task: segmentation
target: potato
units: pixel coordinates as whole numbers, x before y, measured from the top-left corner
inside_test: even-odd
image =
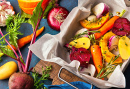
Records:
[[[69,44],[77,48],[83,48],[88,49],[90,46],[90,39],[87,37],[81,37],[83,38],[79,38],[70,42]]]
[[[0,80],[3,80],[9,78],[13,73],[17,71],[17,64],[13,61],[11,61],[6,63],[0,67]]]
[[[119,41],[118,46],[120,55],[122,58],[123,59],[127,60],[130,56],[130,39],[126,36],[124,36],[120,38]]]

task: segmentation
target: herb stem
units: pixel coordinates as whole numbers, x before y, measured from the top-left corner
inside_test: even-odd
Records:
[[[17,49],[20,55],[23,62],[24,62],[23,57],[19,48],[18,46]],[[23,70],[25,67],[26,66],[22,65],[22,72]],[[18,63],[19,63],[19,62],[18,61]],[[22,64],[23,64],[23,63],[22,62]]]
[[[0,39],[1,40],[6,37],[9,33],[5,34],[7,35],[3,35]]]
[[[12,50],[15,54],[18,59],[19,57],[18,55],[11,45],[7,40],[5,37],[5,40],[9,46],[10,46]],[[0,33],[2,37],[4,36],[0,28]]]
[[[126,11],[127,10],[123,10],[120,14],[119,17],[122,17],[123,15]]]
[[[5,37],[6,44],[7,43],[9,45],[17,58],[16,60],[18,61],[18,66],[21,73],[22,71],[21,65],[20,61],[21,63],[19,56],[18,55],[11,45],[7,40]],[[0,33],[2,37],[4,36],[0,28]]]

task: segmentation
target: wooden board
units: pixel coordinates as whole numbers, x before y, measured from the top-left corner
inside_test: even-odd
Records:
[[[33,67],[36,69],[34,70],[40,74],[42,74],[42,66],[44,69],[46,65],[47,66],[52,65],[52,69],[50,73],[50,78],[53,79],[52,84],[53,85],[57,85],[65,83],[59,79],[58,76],[59,71],[61,67],[61,66],[57,64],[52,62],[48,62],[41,60],[35,65],[37,66]],[[71,73],[65,69],[64,68],[61,72],[60,77],[68,82],[81,81],[85,82],[85,81],[75,75]]]

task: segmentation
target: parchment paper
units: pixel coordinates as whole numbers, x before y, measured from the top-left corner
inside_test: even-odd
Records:
[[[128,11],[122,16],[125,17],[129,19],[130,21],[130,8],[126,7],[125,2],[122,0],[78,0],[78,6],[73,9],[69,14],[65,21],[64,22],[61,26],[61,31],[59,34],[55,35],[46,34],[39,39],[39,40],[29,47],[30,50],[37,56],[41,59],[45,61],[54,62],[62,66],[71,71],[85,80],[90,83],[100,88],[108,88],[112,87],[125,88],[126,85],[125,78],[122,72],[126,67],[129,63],[129,59],[125,61],[124,62],[121,68],[118,65],[110,77],[108,81],[103,80],[92,77],[95,72],[95,67],[91,64],[90,63],[89,69],[85,69],[85,71],[89,72],[91,75],[91,76],[84,72],[80,72],[79,73],[78,68],[80,64],[77,60],[71,62],[69,58],[69,54],[66,49],[66,48],[63,47],[65,44],[71,41],[71,39],[78,30],[82,28],[80,24],[79,25],[79,20],[83,19],[87,17],[91,14],[91,7],[92,7],[101,2],[103,2],[110,6],[110,10],[115,16],[117,11],[120,12],[124,9]]]

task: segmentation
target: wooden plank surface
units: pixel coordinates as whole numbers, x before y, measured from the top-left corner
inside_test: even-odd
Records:
[[[50,78],[53,79],[52,84],[53,85],[57,85],[65,83],[59,79],[58,76],[59,71],[61,67],[61,66],[57,64],[52,62],[48,62],[46,61],[40,60],[36,65],[34,68],[36,69],[34,70],[40,74],[42,74],[42,67],[45,68],[47,68],[44,66],[48,66],[52,65],[52,69],[50,73]],[[62,69],[60,76],[60,77],[68,82],[81,81],[85,82],[85,81],[75,75],[71,73],[65,69]]]

